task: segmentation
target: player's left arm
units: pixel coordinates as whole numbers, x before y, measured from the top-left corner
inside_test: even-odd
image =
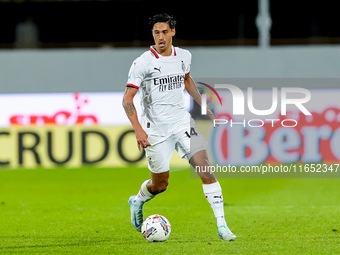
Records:
[[[189,72],[188,74],[185,75],[185,79],[184,82],[186,91],[192,96],[197,103],[201,106],[202,102],[202,99],[200,94],[197,88],[196,84],[194,80],[191,76]],[[207,109],[207,113],[211,120],[213,121],[215,118],[214,114],[212,113],[210,109]]]

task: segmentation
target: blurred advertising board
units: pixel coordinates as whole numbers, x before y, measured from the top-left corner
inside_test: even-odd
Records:
[[[138,151],[134,133],[121,105],[123,92],[109,92],[105,93],[67,93],[33,94],[0,94],[0,167],[53,167],[59,165],[77,167],[86,164],[104,167],[118,167],[132,164],[145,167],[147,163],[143,153]],[[340,161],[340,89],[308,89],[310,96],[309,100],[301,101],[301,107],[287,103],[285,115],[282,114],[282,87],[278,87],[277,94],[273,89],[251,90],[253,101],[249,103],[249,90],[242,89],[244,99],[243,114],[234,114],[234,109],[238,109],[232,94],[227,90],[217,90],[221,100],[211,91],[213,98],[204,91],[207,107],[214,111],[217,125],[214,129],[212,122],[202,112],[200,107],[193,105],[188,94],[186,97],[188,108],[196,121],[199,130],[206,138],[209,157],[212,164],[251,165],[266,163],[306,163],[315,162],[336,163]],[[172,162],[172,166],[188,167],[187,163],[175,153]],[[287,99],[302,99],[306,96],[302,93],[287,93]],[[262,116],[253,113],[254,109],[260,111],[268,110],[269,114]],[[135,99],[136,110],[141,113],[138,94]]]
[[[99,125],[103,126],[118,125],[129,125],[129,121],[121,105],[123,93],[116,93],[112,92],[110,93],[49,93],[27,94],[4,94],[0,95],[0,106],[1,110],[0,121],[0,127],[19,126],[74,126],[78,125],[87,126]],[[139,108],[139,97],[136,97],[135,105]]]
[[[0,118],[0,127],[25,126],[74,126],[78,125],[85,126],[93,126],[93,125],[108,126],[131,125],[122,106],[122,102],[123,92],[95,92],[93,93],[48,93],[26,94],[0,94],[0,107],[1,111]],[[139,114],[141,114],[139,93],[134,99],[134,103]],[[189,106],[190,97],[186,94],[187,105]]]
[[[147,167],[144,151],[138,151],[135,136],[133,129],[129,126],[86,126],[78,125],[69,127],[65,126],[47,126],[37,127],[31,126],[20,127],[0,128],[0,167],[17,168],[33,168],[37,167],[52,168],[57,166],[78,167],[85,165],[92,165],[96,167],[124,167],[129,165],[133,165],[137,167]],[[185,161],[176,154],[172,157],[171,166],[176,167],[180,167],[187,166]]]
[[[13,94],[0,94],[0,167],[18,168],[22,167],[27,168],[43,167],[50,168],[60,165],[71,167],[78,167],[84,165],[92,165],[98,167],[124,167],[130,165],[147,167],[144,151],[138,151],[134,132],[131,126],[122,106],[122,92],[112,92],[108,93],[65,93]],[[170,162],[172,167],[187,167],[187,162],[175,154]],[[138,94],[135,99],[135,104],[138,112],[141,113]]]

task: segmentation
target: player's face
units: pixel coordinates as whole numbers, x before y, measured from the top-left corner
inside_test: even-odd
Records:
[[[156,47],[162,52],[166,51],[172,44],[172,38],[175,34],[175,29],[171,29],[168,23],[155,23],[153,28],[152,31]]]

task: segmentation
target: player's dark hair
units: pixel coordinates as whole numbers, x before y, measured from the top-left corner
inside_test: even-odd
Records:
[[[174,20],[173,16],[169,15],[165,13],[161,14],[157,14],[149,18],[149,24],[151,28],[152,29],[155,23],[168,23],[170,28],[173,29],[175,28],[176,24],[176,20]]]

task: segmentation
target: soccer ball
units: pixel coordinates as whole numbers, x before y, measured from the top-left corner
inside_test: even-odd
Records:
[[[152,215],[148,217],[144,220],[144,221],[141,228],[141,231],[145,240],[149,242],[162,242],[167,240],[170,235],[171,231],[171,226],[169,222],[164,216],[160,215]]]

